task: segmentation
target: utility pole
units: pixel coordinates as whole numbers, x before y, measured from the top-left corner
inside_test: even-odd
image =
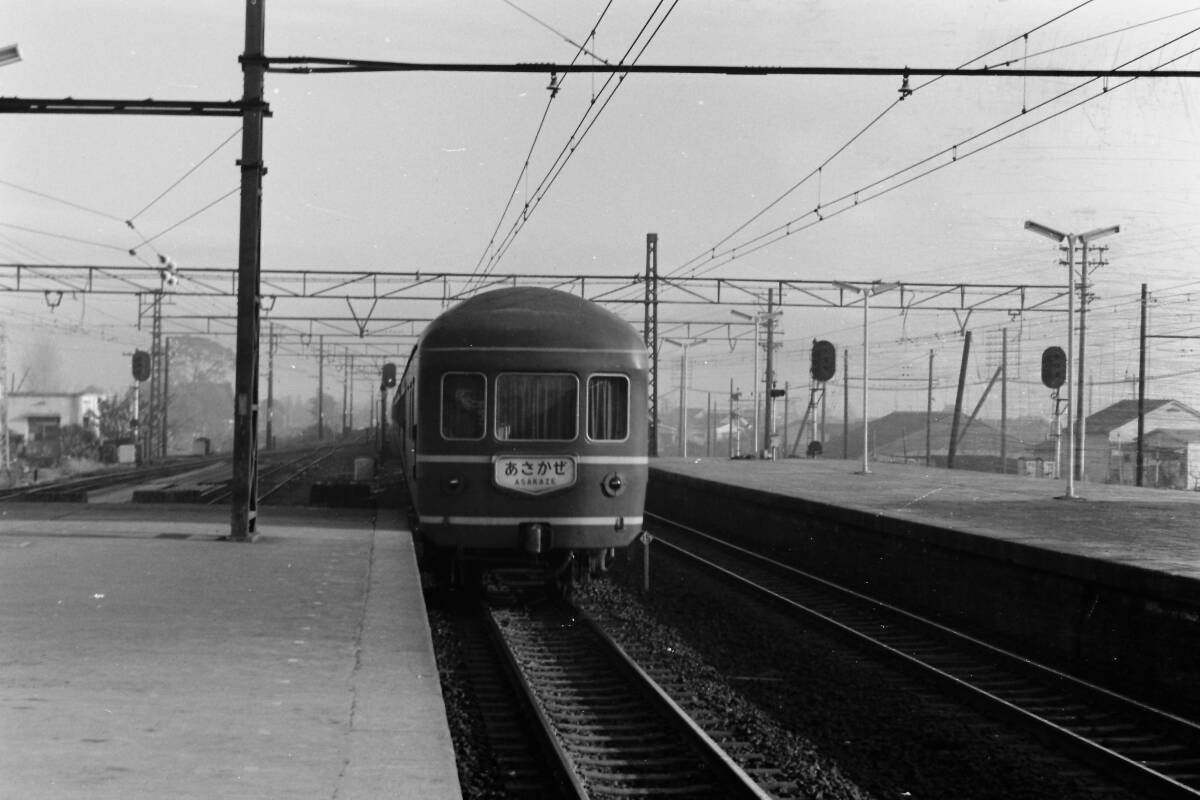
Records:
[[[163,338],[162,382],[161,398],[162,404],[161,429],[161,441],[160,456],[165,459],[167,455],[169,438],[168,436],[169,406],[170,338]]]
[[[324,358],[323,341],[324,337],[322,334],[319,338],[318,375],[317,408],[317,440],[322,442],[323,438],[324,426],[323,422],[324,418],[323,402],[324,394],[323,388]]]
[[[347,434],[348,430],[347,417],[347,411],[349,387],[350,375],[350,358],[348,348],[344,348],[344,363],[343,389],[342,412],[342,419],[341,432],[343,437]]]
[[[164,362],[162,342],[162,309],[163,291],[160,289],[151,293],[151,335],[150,358],[151,363],[149,400],[147,412],[142,420],[142,430],[144,438],[146,460],[153,461],[158,460],[164,412]]]
[[[843,459],[848,459],[849,399],[849,350],[847,347],[843,354]]]
[[[775,321],[774,308],[774,294],[773,289],[769,287],[766,320],[766,346],[764,384],[764,421],[761,450],[762,454],[772,453],[772,440],[774,435],[773,392],[775,380],[773,366],[774,334]]]
[[[687,400],[686,393],[688,376],[687,371],[688,364],[687,359],[688,343],[682,343],[682,348],[680,374],[679,421],[679,431],[680,453],[682,457],[686,458],[688,454],[687,407]]]
[[[928,468],[932,463],[932,421],[934,366],[934,350],[929,350],[929,360],[927,394],[926,444],[926,451],[925,464]]]
[[[658,260],[658,233],[646,233],[646,255],[645,278],[644,340],[650,359],[648,394],[648,455],[653,457],[658,455]]]
[[[947,468],[953,470],[959,434],[959,427],[965,388],[965,381],[971,342],[971,331],[965,331],[964,340],[955,406],[953,414],[947,461]]]
[[[1078,330],[1078,349],[1076,378],[1075,417],[1076,424],[1072,446],[1075,448],[1075,480],[1080,481],[1084,480],[1085,471],[1084,464],[1086,448],[1085,412],[1084,395],[1086,340],[1086,316],[1088,304],[1088,256],[1089,248],[1087,240],[1081,238],[1081,263],[1079,287]]]
[[[1139,350],[1138,401],[1137,439],[1136,462],[1136,485],[1140,487],[1144,485],[1144,445],[1145,423],[1145,387],[1147,336],[1147,284],[1143,283],[1141,287],[1141,304]]]
[[[1000,444],[1001,474],[1007,474],[1007,385],[1008,345],[1007,328],[1003,328],[1002,333],[1001,394],[1001,439]]]
[[[0,450],[2,454],[4,475],[7,481],[11,476],[11,460],[8,419],[9,392],[7,362],[7,348],[8,342],[5,324],[0,320],[0,440]]]
[[[234,426],[234,449],[230,540],[244,542],[257,540],[257,429],[260,316],[260,275],[262,180],[266,170],[262,162],[263,142],[265,55],[265,0],[246,0],[245,48],[242,61],[243,79],[241,176]]]
[[[276,341],[274,324],[272,321],[269,325],[268,344],[268,372],[267,395],[267,411],[265,435],[265,449],[269,451],[274,450],[273,417],[273,411],[274,399],[273,394],[274,372],[274,360],[276,349]]]

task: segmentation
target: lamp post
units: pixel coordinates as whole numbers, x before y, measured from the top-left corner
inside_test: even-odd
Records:
[[[7,354],[7,341],[5,329],[0,324],[0,460],[6,482],[11,476],[11,460],[8,419]],[[0,48],[0,67],[21,61],[17,44],[13,44]]]
[[[834,286],[841,289],[863,294],[863,363],[862,370],[863,374],[862,397],[863,423],[863,446],[861,474],[870,474],[868,458],[869,450],[869,438],[868,427],[869,423],[868,402],[869,354],[869,335],[868,337],[870,297],[900,287],[898,282],[884,283],[880,281],[875,281],[869,284],[860,285],[844,282],[834,282]]]
[[[1074,298],[1075,290],[1074,267],[1074,246],[1077,238],[1086,247],[1088,242],[1120,231],[1118,226],[1092,230],[1082,234],[1064,233],[1032,221],[1028,220],[1024,224],[1025,229],[1060,243],[1066,240],[1068,253],[1068,327],[1066,359],[1066,378],[1065,383],[1068,387],[1068,393],[1076,392],[1080,402],[1078,414],[1082,415],[1082,369],[1079,378],[1080,382],[1077,388],[1073,386],[1075,368],[1073,351],[1074,331]],[[1075,499],[1075,474],[1076,448],[1082,446],[1082,442],[1077,439],[1075,428],[1072,398],[1068,396],[1067,409],[1068,463],[1065,499]]]

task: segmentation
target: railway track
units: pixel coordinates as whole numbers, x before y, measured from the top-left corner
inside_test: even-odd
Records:
[[[609,637],[578,611],[566,605],[542,603],[533,607],[513,604],[488,609],[484,617],[491,637],[500,647],[509,677],[538,732],[540,762],[555,764],[551,777],[527,778],[514,796],[545,796],[544,789],[531,789],[528,780],[551,781],[558,796],[589,799],[664,796],[719,799],[750,798],[761,800],[775,796],[764,790]],[[506,728],[508,738],[492,744],[493,751],[513,753],[512,728]],[[505,764],[505,774],[528,775],[528,760]],[[486,664],[494,676],[496,662],[473,656],[469,660]],[[488,705],[495,705],[494,690],[487,691]]]
[[[334,444],[315,451],[306,450],[282,461],[260,461],[258,475],[259,487],[258,500],[263,501],[282,489],[297,477],[318,466],[336,454],[341,448]],[[231,480],[217,484],[201,495],[198,502],[213,505],[228,501],[232,495]]]
[[[170,477],[193,471],[215,464],[228,457],[213,457],[188,459],[155,466],[121,469],[95,474],[0,490],[0,501],[39,502],[87,502],[89,492],[105,490],[133,482],[143,482]]]
[[[102,473],[0,490],[0,502],[88,502],[90,494],[128,487],[145,487],[164,480],[224,464],[231,465],[230,456],[226,454],[201,458],[192,458],[156,465],[114,470]],[[285,487],[297,477],[319,466],[340,451],[345,445],[330,445],[315,451],[308,449],[261,454],[258,475],[260,501],[268,498]],[[194,479],[183,491],[153,487],[135,491],[133,502],[189,502],[212,505],[228,501],[232,493],[229,477],[223,479],[198,481]]]
[[[852,641],[855,645],[897,665],[989,715],[1005,718],[1053,749],[1063,752],[1126,786],[1143,798],[1200,798],[1200,725],[1062,673],[955,631],[687,527],[647,514],[659,523],[652,527],[655,542],[673,554],[716,572],[751,593],[770,599],[790,612]]]

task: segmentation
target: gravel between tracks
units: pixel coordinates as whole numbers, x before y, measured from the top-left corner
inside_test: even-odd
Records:
[[[1092,774],[1044,752],[1018,735],[817,633],[799,627],[769,607],[743,600],[724,584],[690,568],[670,565],[665,557],[654,562],[650,594],[640,593],[641,564],[633,553],[619,558],[610,576],[580,591],[576,601],[593,616],[605,618],[605,626],[618,641],[633,639],[672,654],[689,685],[724,712],[726,725],[774,755],[813,797],[831,800],[867,798],[905,798],[1069,800],[1133,800],[1131,795],[1109,788]],[[476,731],[478,721],[468,689],[457,679],[455,642],[438,609],[431,607],[431,622],[465,797],[493,800],[504,797],[488,774],[492,760]]]

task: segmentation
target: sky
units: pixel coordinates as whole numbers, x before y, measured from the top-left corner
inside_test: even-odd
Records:
[[[1152,335],[1195,334],[1193,293],[1200,292],[1200,194],[1196,78],[1117,79],[913,77],[902,103],[899,77],[630,75],[610,94],[605,75],[564,75],[552,100],[546,74],[421,73],[267,75],[262,268],[277,270],[632,276],[644,271],[646,233],[658,233],[659,274],[700,278],[1027,285],[1066,284],[1056,244],[1021,229],[1027,218],[1072,234],[1119,224],[1093,276],[1094,296],[1088,319],[1089,399],[1098,407],[1129,395],[1137,366],[1139,289],[1150,287]],[[635,41],[642,63],[920,68],[1003,65],[1072,69],[1200,69],[1200,7],[1186,2],[935,0],[905,4],[851,0],[634,1],[489,0],[421,2],[269,0],[266,7],[266,55],[437,62],[551,63],[619,61]],[[188,297],[189,270],[237,268],[239,119],[224,118],[8,114],[0,128],[0,266],[0,289],[13,289],[15,267],[115,266],[153,271],[159,253],[180,265],[181,287],[165,302],[165,330],[177,334],[201,316],[231,316],[233,298]],[[155,5],[119,0],[44,1],[6,8],[0,44],[18,43],[24,60],[0,68],[0,97],[230,100],[240,98],[245,5],[181,0]],[[882,296],[868,323],[874,413],[925,407],[930,353],[935,358],[936,407],[953,401],[965,327],[975,336],[968,404],[979,396],[996,366],[1004,328],[1012,361],[1009,413],[1045,414],[1051,404],[1037,377],[1041,349],[1065,340],[1065,313],[972,314],[890,309]],[[10,385],[60,391],[127,386],[129,353],[150,343],[146,317],[135,296],[69,293],[52,309],[38,293],[0,291]],[[659,332],[689,343],[688,404],[726,403],[729,387],[752,391],[754,347],[729,307],[677,307],[663,313],[677,324]],[[833,310],[788,308],[779,324],[778,378],[806,388],[810,341],[829,338],[848,359],[850,380],[861,381],[863,320],[857,307]],[[1149,339],[1150,396],[1172,396],[1200,408],[1192,341]],[[301,323],[280,323],[279,392],[315,392],[316,350]],[[356,381],[377,386],[378,361],[403,361],[407,343],[331,338],[330,352],[359,353]],[[668,403],[678,390],[682,349],[663,347],[660,391]],[[347,303],[295,305],[296,314],[346,317]],[[533,197],[529,216],[499,253],[488,244],[513,229],[516,212]],[[428,316],[438,309],[383,303],[380,316]],[[595,99],[606,103],[582,140],[570,136]],[[565,147],[572,154],[544,193],[538,187]],[[641,308],[627,303],[621,311],[640,325]],[[648,18],[658,33],[637,38]]]

